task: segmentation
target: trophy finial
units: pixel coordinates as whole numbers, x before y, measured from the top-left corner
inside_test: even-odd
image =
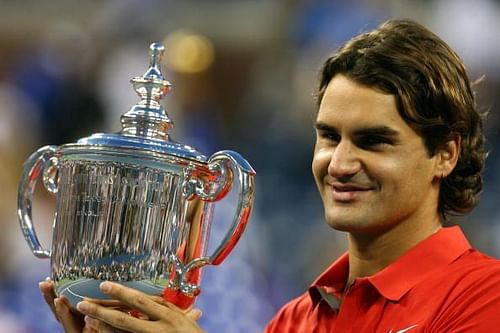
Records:
[[[158,139],[169,140],[168,131],[173,127],[173,123],[159,102],[170,90],[171,85],[169,81],[165,80],[161,71],[160,63],[165,47],[160,42],[155,42],[150,45],[150,66],[143,76],[134,78],[130,81],[141,100],[126,113],[121,118],[122,129],[121,133],[131,135]]]
[[[157,79],[164,80],[161,70],[160,64],[165,49],[164,45],[158,42],[150,43],[150,49],[149,53],[150,57],[150,66],[148,70],[144,75],[144,77],[156,78]]]
[[[159,67],[159,64],[161,60],[161,58],[165,49],[164,45],[158,42],[154,42],[150,44],[150,66],[153,67]]]

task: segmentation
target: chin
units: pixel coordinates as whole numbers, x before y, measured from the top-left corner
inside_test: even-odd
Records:
[[[335,212],[335,215],[331,212],[325,214],[325,220],[327,225],[336,230],[346,232],[368,232],[372,229],[372,225],[374,220],[373,218],[367,218],[364,216],[360,216],[358,209],[357,214],[347,214],[347,212],[341,212],[343,213]]]
[[[361,229],[363,228],[363,223],[356,219],[347,219],[344,217],[341,218],[337,217],[326,217],[326,224],[335,230],[348,232]]]

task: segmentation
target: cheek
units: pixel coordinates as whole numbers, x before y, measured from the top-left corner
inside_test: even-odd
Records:
[[[331,154],[325,151],[317,149],[315,149],[312,161],[312,172],[316,181],[319,185],[320,180],[328,173],[328,168],[331,158]]]
[[[420,158],[404,158],[394,159],[390,161],[380,162],[377,167],[377,170],[380,171],[380,175],[384,178],[383,184],[388,187],[387,190],[400,193],[404,191],[406,198],[418,197],[423,192],[425,192],[432,181],[432,177],[430,165],[427,160]]]

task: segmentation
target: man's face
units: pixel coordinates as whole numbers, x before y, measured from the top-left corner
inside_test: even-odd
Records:
[[[320,105],[316,123],[316,141],[312,166],[313,174],[323,201],[327,223],[335,229],[352,232],[384,232],[401,223],[438,217],[437,208],[439,185],[438,179],[440,175],[436,165],[436,157],[430,157],[424,145],[423,140],[398,114],[394,96],[360,85],[344,76],[336,75],[329,84]]]

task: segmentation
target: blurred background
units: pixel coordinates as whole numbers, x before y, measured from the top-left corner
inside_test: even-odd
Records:
[[[278,308],[291,298],[300,294],[327,265],[346,249],[345,236],[331,230],[323,223],[321,202],[314,185],[310,170],[314,133],[312,125],[316,108],[313,96],[320,66],[325,58],[343,42],[359,32],[373,28],[389,17],[407,17],[416,19],[436,32],[462,56],[472,79],[486,75],[477,92],[479,106],[490,111],[487,127],[490,155],[486,170],[486,185],[480,206],[461,222],[472,243],[489,255],[500,256],[500,172],[499,90],[500,84],[500,0],[371,0],[290,1],[268,0],[154,0],[66,1],[0,0],[0,333],[41,333],[62,331],[43,302],[37,287],[38,281],[49,275],[49,261],[36,259],[29,250],[21,234],[16,217],[16,191],[23,163],[32,152],[45,144],[62,145],[97,132],[119,131],[119,117],[138,101],[128,80],[143,74],[148,66],[148,45],[153,41],[165,42],[164,74],[173,84],[173,90],[164,101],[167,111],[176,124],[172,134],[175,140],[191,145],[208,155],[222,149],[236,150],[248,159],[258,172],[256,207],[247,231],[231,256],[219,267],[205,269],[201,295],[196,305],[205,312],[200,324],[209,332],[260,332]],[[34,202],[34,220],[42,243],[49,247],[55,199],[39,186]],[[223,229],[214,222],[214,235],[223,234]]]

